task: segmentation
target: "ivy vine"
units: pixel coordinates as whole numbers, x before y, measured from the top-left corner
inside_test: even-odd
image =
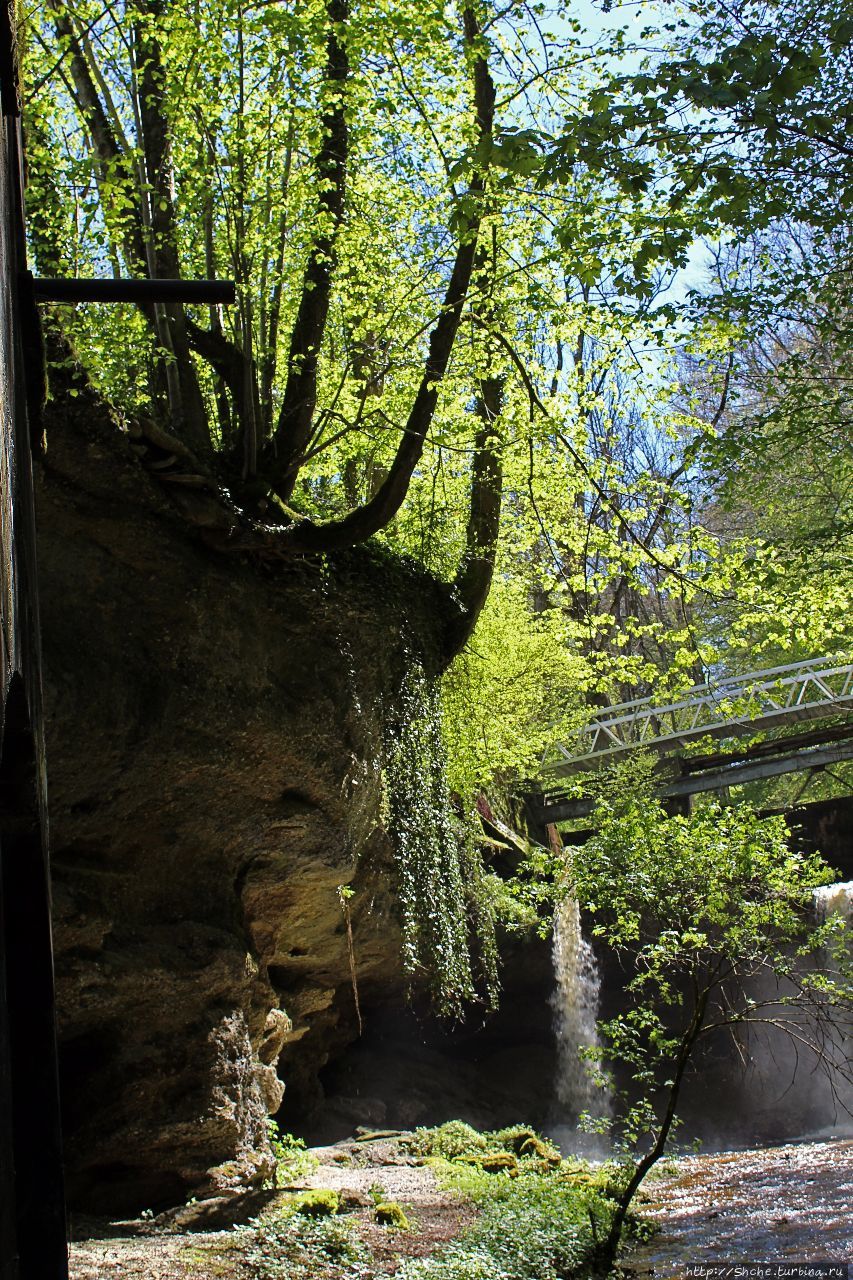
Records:
[[[421,664],[413,662],[402,685],[396,721],[386,732],[385,775],[389,828],[396,855],[403,941],[403,968],[408,975],[425,977],[441,1013],[459,1017],[466,1002],[478,998],[478,987],[489,1004],[497,1003],[497,954],[494,912],[471,818],[455,810],[447,779],[447,756],[443,736],[439,683],[427,676]]]

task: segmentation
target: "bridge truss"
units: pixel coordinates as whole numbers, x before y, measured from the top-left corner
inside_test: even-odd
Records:
[[[611,764],[641,749],[663,757],[675,757],[669,770],[662,766],[659,795],[674,798],[789,772],[825,767],[853,756],[853,689],[853,663],[824,657],[695,686],[678,699],[664,704],[651,698],[639,699],[595,711],[572,743],[554,743],[544,755],[538,779],[544,793],[536,806],[540,820],[551,822],[585,815],[591,803],[566,796],[568,778]],[[768,730],[807,721],[826,721],[824,728],[757,742],[737,743]],[[704,739],[729,739],[733,748],[725,753],[702,756],[681,754]]]

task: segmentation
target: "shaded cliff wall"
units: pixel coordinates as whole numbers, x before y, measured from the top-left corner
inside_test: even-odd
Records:
[[[49,890],[47,860],[44,739],[43,735],[31,450],[38,434],[40,352],[31,302],[22,276],[26,265],[21,177],[21,136],[14,6],[0,5],[0,1276],[5,1280],[34,1275],[68,1276],[58,1101]]]
[[[491,1013],[473,1004],[459,1024],[444,1024],[435,1019],[424,1001],[405,1002],[391,990],[366,997],[363,1003],[364,1035],[333,1057],[318,1077],[322,1095],[316,1092],[303,1101],[298,1089],[286,1091],[281,1122],[319,1143],[336,1141],[351,1134],[356,1124],[374,1128],[410,1128],[459,1118],[481,1129],[499,1128],[523,1121],[543,1128],[553,1117],[557,1065],[551,1001],[554,984],[550,942],[534,937],[500,939],[502,990],[500,1007]],[[286,1045],[282,1059],[286,1063],[292,1050]]]
[[[391,851],[379,819],[381,724],[412,654],[432,652],[445,607],[440,587],[422,574],[363,555],[300,564],[208,547],[144,469],[125,435],[84,387],[49,407],[46,454],[37,485],[54,892],[62,1091],[71,1201],[92,1208],[129,1209],[175,1200],[188,1191],[261,1178],[267,1166],[265,1122],[282,1097],[274,1065],[286,1040],[304,1092],[331,1052],[353,1038],[355,1022],[345,930],[336,886],[352,882],[359,980],[365,989],[399,989],[399,940],[393,900]]]

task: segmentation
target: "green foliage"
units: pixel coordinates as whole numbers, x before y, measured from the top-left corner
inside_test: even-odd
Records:
[[[397,1275],[404,1280],[560,1280],[587,1273],[595,1253],[597,1239],[605,1234],[615,1207],[596,1188],[572,1186],[553,1176],[523,1171],[514,1179],[496,1178],[481,1174],[477,1183],[469,1175],[464,1184],[469,1193],[473,1192],[480,1211],[477,1220],[460,1239],[438,1251],[433,1257],[404,1263]]]
[[[760,818],[747,806],[724,807],[712,800],[688,816],[667,816],[659,802],[638,783],[639,763],[627,788],[623,772],[599,795],[595,833],[573,855],[570,875],[572,887],[584,909],[594,917],[593,935],[605,937],[608,945],[620,950],[640,944],[644,948],[642,964],[638,962],[637,991],[648,985],[668,989],[667,980],[682,964],[698,970],[722,955],[733,965],[762,959],[769,946],[776,952],[809,929],[808,912],[814,887],[829,882],[832,874],[818,855],[804,856],[789,849],[787,828],[782,817]]]
[[[517,568],[512,577],[500,579],[493,588],[470,645],[457,657],[442,681],[442,695],[450,788],[467,800],[482,790],[494,796],[516,779],[535,776],[542,753],[555,734],[568,735],[582,711],[582,697],[589,678],[588,666],[576,649],[574,627],[564,611],[556,607],[532,613],[526,583]]]
[[[409,1148],[413,1154],[428,1157],[440,1157],[451,1161],[460,1157],[475,1155],[486,1150],[488,1146],[487,1137],[463,1121],[453,1120],[433,1128],[417,1128],[411,1137],[406,1140]]]
[[[493,873],[485,873],[482,882],[483,892],[488,895],[495,920],[505,932],[525,934],[535,929],[538,923],[538,916],[527,895],[520,893],[516,884]]]
[[[411,665],[401,692],[396,724],[387,733],[385,768],[389,830],[395,847],[403,933],[403,963],[406,973],[427,975],[440,1010],[449,1015],[459,1015],[465,1002],[476,997],[472,944],[476,946],[487,1000],[496,999],[496,950],[492,904],[483,882],[483,871],[470,820],[466,822],[455,810],[450,796],[438,687],[417,663]]]
[[[241,1259],[251,1280],[311,1280],[319,1274],[326,1280],[367,1280],[375,1274],[369,1251],[360,1240],[351,1223],[332,1217],[311,1217],[297,1213],[290,1216],[264,1218],[253,1226],[239,1229]]]
[[[317,1160],[307,1149],[304,1140],[289,1133],[282,1133],[276,1121],[269,1118],[267,1125],[269,1144],[276,1161],[273,1185],[277,1187],[296,1181],[310,1173],[317,1167]]]
[[[541,179],[569,179],[579,163],[636,196],[644,216],[649,218],[659,184],[668,194],[659,235],[646,235],[622,284],[642,295],[651,261],[679,262],[694,235],[760,228],[795,211],[799,220],[825,229],[845,223],[851,195],[850,151],[842,141],[852,121],[846,87],[850,71],[850,18],[843,0],[773,0],[769,5],[748,0],[739,7],[736,25],[725,3],[690,3],[637,73],[618,72],[589,96],[585,108],[569,119],[546,157]]]
[[[779,230],[750,240],[720,259],[720,284],[695,306],[740,334],[730,350],[730,392],[718,434],[705,442],[700,454],[714,495],[710,516],[720,535],[717,600],[701,605],[697,620],[732,667],[778,665],[817,654],[848,653],[853,640],[851,465],[853,454],[847,387],[853,347],[849,234],[820,235]],[[704,374],[720,383],[720,368]]]

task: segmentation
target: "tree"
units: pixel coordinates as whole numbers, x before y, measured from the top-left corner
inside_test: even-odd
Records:
[[[78,169],[90,172],[87,222],[95,253],[132,275],[157,277],[216,272],[223,257],[239,283],[240,304],[230,335],[215,311],[206,326],[183,306],[144,306],[141,312],[154,343],[155,365],[150,394],[202,468],[216,467],[250,504],[271,493],[289,518],[277,537],[286,550],[324,552],[364,541],[391,522],[402,504],[419,463],[463,316],[481,313],[492,261],[477,245],[492,202],[488,179],[494,130],[495,88],[489,66],[490,43],[479,6],[463,6],[456,15],[418,13],[417,27],[427,30],[443,74],[455,60],[452,89],[466,105],[454,132],[470,146],[460,183],[443,194],[444,242],[434,259],[418,323],[429,339],[417,344],[385,435],[399,435],[395,447],[350,509],[319,525],[295,490],[305,462],[365,425],[386,357],[379,334],[396,300],[374,305],[380,280],[358,269],[359,236],[365,234],[362,206],[381,195],[364,184],[383,108],[367,102],[408,41],[415,41],[415,74],[425,72],[412,7],[372,19],[343,0],[309,6],[297,17],[226,3],[209,5],[193,16],[161,0],[145,0],[105,14],[51,0],[33,35],[55,61],[77,120],[71,148]],[[468,447],[473,459],[467,542],[455,583],[457,646],[465,637],[488,591],[500,505],[500,379],[476,379],[469,385],[477,400]],[[32,116],[34,190],[60,207],[63,193],[50,180],[50,138],[56,136],[57,101],[35,98]],[[47,264],[67,257],[60,228],[37,218],[35,251]],[[287,268],[298,264],[301,276],[283,363],[279,353]],[[337,337],[346,346],[345,360],[331,373],[339,388],[325,405],[323,366]],[[372,177],[394,187],[406,162],[379,154]],[[311,163],[302,162],[297,209],[290,208],[297,147],[313,147]],[[298,214],[306,220],[292,262],[285,261]],[[266,82],[260,110],[253,105],[250,83]],[[260,146],[267,162],[260,174],[252,162]],[[432,128],[450,124],[445,104]],[[398,145],[393,125],[379,144]],[[219,183],[225,214],[213,207]],[[281,389],[272,389],[282,363]]]
[[[238,0],[207,0],[192,13],[166,0],[146,0],[107,9],[52,0],[31,22],[28,103],[34,251],[45,275],[65,264],[139,275],[233,274],[240,299],[233,316],[182,307],[146,308],[136,317],[65,316],[95,377],[130,411],[152,415],[191,450],[197,470],[224,481],[252,517],[265,519],[281,554],[323,553],[381,534],[450,580],[448,654],[467,641],[490,586],[502,517],[525,526],[516,566],[535,540],[545,579],[560,578],[575,616],[592,629],[611,564],[622,577],[605,604],[618,619],[629,615],[630,573],[654,543],[659,553],[682,464],[651,443],[641,467],[636,432],[621,451],[612,444],[617,422],[631,423],[628,339],[647,343],[643,317],[611,316],[610,280],[660,211],[653,199],[637,221],[632,201],[605,177],[583,171],[553,187],[538,181],[542,139],[530,122],[553,123],[588,99],[599,76],[579,31],[493,4],[370,7],[316,0],[296,11]]]
[[[845,0],[741,0],[737,3],[689,4],[662,27],[663,44],[645,58],[639,72],[617,70],[590,100],[589,109],[569,121],[547,156],[546,173],[558,178],[580,162],[597,172],[609,172],[615,182],[641,199],[659,183],[665,184],[668,213],[656,236],[641,244],[634,265],[641,292],[655,258],[682,262],[696,234],[718,235],[722,228],[739,237],[790,217],[823,230],[846,225],[850,205],[853,149],[849,146],[851,107],[847,91],[853,47],[853,26]]]
[[[839,232],[824,238],[809,229],[790,225],[756,236],[719,257],[716,283],[694,305],[722,320],[732,335],[727,361],[729,392],[716,437],[707,439],[700,453],[711,494],[707,517],[735,558],[740,547],[747,552],[740,607],[725,611],[720,619],[730,651],[759,651],[765,665],[776,665],[818,652],[845,652],[849,647],[849,569],[853,536],[850,506],[850,482],[853,445],[847,384],[851,350],[849,237]],[[720,373],[713,363],[697,370],[699,381],[714,382]]]
[[[612,1268],[629,1205],[645,1177],[665,1152],[678,1126],[678,1104],[683,1083],[708,1038],[768,1026],[790,1039],[809,1061],[839,1082],[853,1079],[844,1039],[853,1029],[853,954],[848,922],[838,916],[820,924],[816,919],[812,891],[833,878],[821,858],[792,852],[782,819],[761,819],[747,805],[724,808],[714,801],[688,816],[668,817],[643,784],[644,765],[602,789],[595,818],[595,834],[556,869],[560,891],[573,893],[592,922],[592,935],[628,970],[625,1011],[599,1025],[603,1064],[618,1077],[628,1075],[615,1135],[624,1152],[624,1175],[613,1225],[599,1252],[601,1274]]]
[[[764,226],[778,206],[778,190],[805,186],[768,132],[748,85],[766,53],[770,108],[783,107],[787,140],[803,103],[839,103],[844,24],[828,0],[802,7],[800,25],[819,34],[805,61],[784,51],[761,14],[744,5],[738,19],[753,34],[733,41],[717,8],[672,35],[667,52],[637,76],[609,75],[607,57],[629,47],[621,28],[595,41],[547,7],[537,14],[493,3],[365,6],[353,0],[315,0],[295,8],[241,0],[199,0],[192,11],[167,0],[139,0],[120,6],[50,0],[29,22],[28,112],[34,251],[42,270],[107,270],[137,274],[234,275],[239,301],[232,314],[178,307],[64,316],[94,377],[125,410],[177,438],[189,471],[230,492],[242,514],[241,545],[273,548],[276,555],[322,554],[378,537],[397,554],[413,555],[448,584],[444,665],[469,641],[497,572],[532,651],[544,630],[583,657],[574,685],[582,696],[611,700],[690,685],[722,660],[709,609],[696,609],[700,590],[725,614],[728,599],[761,591],[750,548],[711,529],[701,441],[720,427],[730,388],[731,320],[702,314],[694,338],[660,293],[698,233],[730,229],[741,208],[724,197],[727,182],[749,203],[748,227]],[[710,375],[700,401],[679,397],[676,348],[693,343]],[[529,725],[550,702],[572,701],[564,679],[547,675],[525,713]],[[813,121],[797,143],[823,173],[825,138]],[[722,85],[740,64],[739,96],[728,102]],[[485,623],[479,651],[501,669]],[[521,755],[533,759],[535,732]]]

